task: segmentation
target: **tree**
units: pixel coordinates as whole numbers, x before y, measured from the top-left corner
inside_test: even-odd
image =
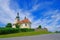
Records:
[[[21,26],[18,24],[16,24],[16,28],[19,28]]]
[[[37,27],[41,29],[42,26],[40,25]]]
[[[11,23],[7,23],[6,27],[8,28],[12,28],[12,24]]]

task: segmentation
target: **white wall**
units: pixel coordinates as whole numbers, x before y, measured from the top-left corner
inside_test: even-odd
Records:
[[[26,23],[26,26],[25,23],[24,23],[22,24],[21,24],[19,28],[31,28],[31,24],[30,23]],[[14,25],[12,25],[12,28],[16,28],[16,26]]]
[[[12,28],[16,28],[15,24],[14,26],[13,24]]]
[[[22,24],[21,23],[20,28],[30,28],[31,25],[28,23],[27,22],[25,26],[25,22],[24,24]]]

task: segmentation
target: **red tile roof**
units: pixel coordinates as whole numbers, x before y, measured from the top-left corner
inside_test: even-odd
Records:
[[[19,22],[20,24],[25,23],[32,23],[28,20],[30,19],[25,18],[27,19],[22,20]]]

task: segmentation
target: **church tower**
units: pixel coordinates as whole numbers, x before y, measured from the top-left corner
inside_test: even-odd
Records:
[[[19,17],[20,19],[19,14],[18,12],[17,15],[18,16],[16,16],[14,24],[13,23],[12,28],[16,28],[16,24],[20,21]]]
[[[20,13],[17,13],[17,15],[15,19],[16,23],[20,21],[19,17],[20,19],[19,14]]]

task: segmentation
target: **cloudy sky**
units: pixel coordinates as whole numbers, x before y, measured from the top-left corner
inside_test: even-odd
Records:
[[[25,15],[32,23],[32,28],[35,28],[39,26],[37,25],[42,25],[42,28],[46,28],[44,27],[48,28],[49,31],[53,31],[60,30],[60,0],[0,0],[0,27],[4,27],[6,24],[11,22],[12,24],[15,20],[15,19],[17,12],[19,12],[20,20],[24,19]]]

